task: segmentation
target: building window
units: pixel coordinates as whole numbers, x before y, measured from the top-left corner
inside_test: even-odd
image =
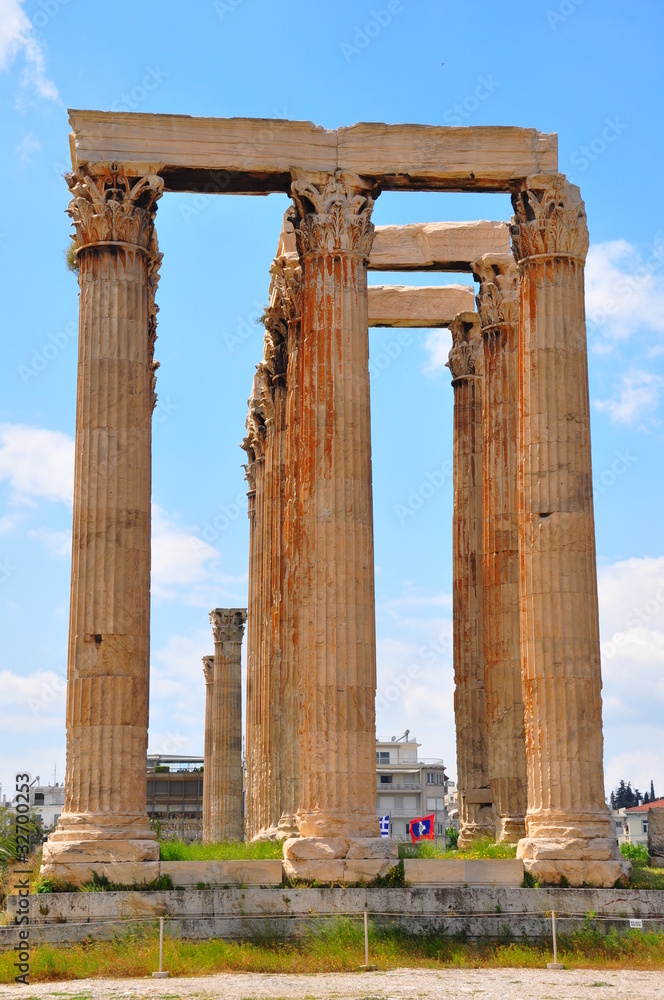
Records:
[[[436,834],[439,835],[443,835],[444,833],[444,825],[441,823],[436,823]]]
[[[390,751],[376,751],[376,760],[378,765],[390,763]]]
[[[435,782],[435,775],[432,773],[427,773],[426,780],[428,785],[429,784],[434,784]]]
[[[436,775],[436,783],[440,785],[444,784],[443,783],[443,775],[444,774],[440,773]]]
[[[384,785],[393,783],[393,776],[391,775],[381,775],[380,778],[380,783]]]
[[[34,805],[44,804],[44,793],[40,792],[35,792],[34,797]]]
[[[648,829],[648,822],[649,821],[646,820],[642,821],[643,833],[647,835]]]

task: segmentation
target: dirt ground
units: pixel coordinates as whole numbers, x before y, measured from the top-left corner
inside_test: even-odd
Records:
[[[578,1000],[664,1000],[664,972],[620,971],[492,969],[435,971],[403,969],[385,972],[309,975],[221,974],[207,977],[158,980],[147,979],[99,980],[81,980],[25,986],[0,986],[0,997],[47,1000],[136,1000],[173,1000],[181,998],[207,1000],[315,1000],[430,1000],[475,997],[479,1000]]]

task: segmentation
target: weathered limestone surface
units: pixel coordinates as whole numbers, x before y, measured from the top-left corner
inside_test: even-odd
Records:
[[[232,608],[217,608],[210,613],[215,645],[213,692],[213,738],[210,804],[210,840],[214,842],[244,839],[244,825],[242,811],[242,762],[241,649],[247,613],[246,609]]]
[[[459,843],[464,848],[479,836],[493,835],[494,823],[487,767],[486,699],[484,685],[482,550],[482,515],[483,493],[482,470],[482,383],[483,361],[482,339],[478,315],[472,312],[460,312],[451,323],[453,344],[448,363],[452,376],[454,389],[453,512],[453,655],[455,679],[454,703],[455,707],[460,824]]]
[[[257,528],[257,510],[262,511],[264,475],[264,450],[265,428],[259,405],[259,394],[255,375],[247,420],[247,435],[241,445],[248,455],[245,470],[248,486],[249,548],[247,665],[246,724],[246,791],[245,804],[246,838],[251,841],[260,828],[259,802],[261,782],[260,767],[260,729],[261,691],[259,671],[260,651],[260,584],[262,577],[262,546],[263,542],[262,521]]]
[[[163,182],[154,175],[131,181],[114,166],[93,177],[83,169],[67,178],[73,197],[69,207],[78,241],[80,303],[71,596],[67,696],[67,758],[65,808],[44,849],[43,872],[58,877],[60,865],[75,862],[149,861],[159,858],[156,837],[148,825],[145,792],[149,673],[151,431],[154,390],[155,290],[160,259],[153,222]]]
[[[484,344],[483,411],[483,622],[484,662],[487,715],[488,767],[497,840],[515,843],[524,836],[527,793],[520,644],[517,469],[519,274],[512,256],[485,255],[475,262],[474,273],[480,284],[478,308]]]
[[[465,311],[472,311],[474,304],[474,294],[472,286],[468,285],[427,286],[380,285],[368,287],[368,326],[373,327],[390,327],[431,328],[448,326],[457,313]]]
[[[486,253],[501,254],[510,254],[510,228],[505,222],[481,221],[464,222],[439,222],[402,225],[376,226],[368,263],[368,270],[387,271],[471,271],[473,262]],[[296,244],[294,230],[285,217],[279,243],[278,256],[296,254]]]
[[[373,234],[371,190],[362,179],[337,172],[316,183],[304,176],[293,182],[292,195],[297,210],[296,227],[302,270],[301,336],[298,353],[299,439],[297,518],[299,537],[297,598],[294,602],[299,701],[299,802],[297,816],[300,836],[377,836],[379,832],[375,808],[375,618],[366,266]]]
[[[650,807],[648,811],[648,853],[650,857],[658,859],[658,866],[664,866],[664,808],[658,807]]]
[[[487,126],[464,127],[363,123],[328,131],[310,122],[243,118],[194,118],[190,116],[70,110],[70,144],[73,166],[120,160],[133,175],[155,172],[164,178],[167,190],[229,193],[289,190],[294,164],[303,171],[325,174],[340,170],[352,172],[380,182],[383,189],[444,190],[509,190],[514,180],[533,173],[557,170],[557,136],[523,128]]]
[[[609,885],[631,869],[618,850],[604,796],[600,661],[583,274],[588,241],[585,210],[577,187],[568,183],[562,174],[529,177],[512,195],[516,221],[513,230],[514,252],[521,274],[519,361],[519,381],[522,388],[518,462],[521,644],[528,780],[526,838],[517,845],[527,869],[547,880],[564,876],[573,884]]]
[[[205,691],[206,695],[205,708],[204,757],[202,835],[204,842],[211,842],[211,802],[212,766],[214,747],[214,731],[213,727],[214,705],[213,693],[214,687],[214,655],[203,657],[203,669],[205,680]]]
[[[524,876],[524,866],[522,861],[509,859],[404,859],[405,878],[413,885],[430,885],[437,884],[479,886],[520,886]]]

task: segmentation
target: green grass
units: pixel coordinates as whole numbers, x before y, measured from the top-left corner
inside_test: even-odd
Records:
[[[638,889],[655,889],[664,890],[664,868],[652,868],[635,864],[629,882],[628,887]]]
[[[218,940],[186,941],[166,936],[164,944],[164,967],[174,976],[196,976],[224,972],[303,973],[354,971],[364,962],[362,921],[340,918],[336,924],[311,930],[297,941],[288,942],[282,925],[261,923],[243,943]],[[530,942],[513,940],[505,929],[496,941],[466,942],[437,930],[414,935],[397,928],[370,926],[370,961],[381,970],[397,968],[467,968],[490,967],[543,968],[552,957],[548,940]],[[146,926],[109,942],[86,942],[68,947],[40,946],[31,949],[31,983],[101,977],[147,977],[157,968],[158,936],[156,925]],[[559,936],[559,959],[569,968],[603,968],[664,969],[664,933],[631,931],[620,934],[612,930],[605,936],[587,922],[577,933]],[[0,953],[0,983],[12,983],[15,972],[13,952]]]
[[[281,842],[271,841],[263,841],[247,843],[241,842],[225,842],[213,844],[192,843],[188,844],[180,840],[169,840],[160,842],[160,861],[196,861],[219,860],[251,860],[280,859],[284,856]]]
[[[416,844],[399,844],[399,858],[439,858],[463,860],[468,859],[510,859],[516,857],[516,846],[508,844],[498,844],[489,838],[483,838],[476,841],[472,847],[464,850],[452,849],[447,849],[442,845],[427,841],[421,841]]]

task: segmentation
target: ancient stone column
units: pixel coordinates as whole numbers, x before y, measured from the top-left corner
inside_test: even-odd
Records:
[[[528,784],[526,836],[517,847],[527,869],[545,881],[556,881],[563,875],[573,884],[612,885],[629,866],[621,862],[604,796],[600,658],[590,439],[590,425],[584,299],[584,264],[588,246],[587,215],[578,189],[561,174],[529,176],[514,192],[513,250],[521,275],[519,350],[520,413],[518,459],[521,642]]]
[[[74,222],[78,247],[80,301],[71,595],[67,695],[67,761],[64,810],[44,850],[44,872],[70,877],[64,866],[74,863],[157,860],[157,838],[149,828],[146,807],[146,761],[148,716],[150,603],[151,416],[154,403],[155,290],[159,260],[153,217],[163,184],[159,177],[127,178],[115,163],[105,170],[92,176],[83,167],[67,178],[73,197],[68,210]]]
[[[494,822],[489,788],[483,634],[482,528],[483,520],[482,399],[483,345],[478,315],[472,312],[461,312],[455,317],[450,327],[453,343],[448,362],[454,386],[453,451],[453,655],[455,682],[455,708],[460,825],[459,844],[466,847],[480,836],[494,836]]]
[[[374,574],[366,268],[373,235],[371,216],[373,201],[367,184],[358,177],[340,171],[335,174],[296,178],[290,190],[297,210],[296,235],[302,270],[301,340],[298,355],[299,412],[298,525],[300,540],[296,612],[300,750],[300,775],[298,823],[301,836],[379,836],[375,808],[375,641]]]
[[[249,556],[247,661],[246,746],[246,836],[249,841],[258,837],[265,824],[264,812],[265,780],[262,746],[263,708],[265,698],[264,661],[262,645],[263,633],[265,577],[264,566],[265,550],[265,461],[266,431],[263,401],[265,393],[265,368],[260,364],[254,378],[246,424],[247,434],[242,445],[248,456],[246,472],[250,488],[248,494],[250,527]]]
[[[485,684],[487,705],[488,767],[497,841],[515,843],[524,836],[527,792],[520,648],[517,473],[519,276],[512,257],[486,255],[474,263],[474,274],[480,285],[477,302],[484,344],[483,365],[483,629]]]
[[[203,669],[205,680],[205,720],[204,743],[203,794],[202,834],[203,842],[209,842],[213,839],[211,835],[211,785],[213,765],[214,733],[213,725],[214,703],[213,699],[214,663],[214,656],[203,656]]]
[[[242,708],[241,685],[241,649],[247,615],[246,609],[232,608],[217,608],[210,613],[215,645],[213,691],[213,729],[212,770],[210,800],[210,838],[212,842],[244,840],[244,829],[242,803]]]
[[[300,448],[299,413],[298,354],[300,338],[301,302],[301,269],[298,262],[283,257],[275,260],[272,270],[276,298],[288,324],[287,339],[286,407],[284,436],[284,460],[285,464],[283,510],[281,609],[281,626],[283,634],[279,700],[282,715],[280,733],[281,755],[278,774],[280,811],[277,836],[284,839],[298,835],[296,815],[299,795],[299,704],[296,669],[297,629],[296,608],[300,533],[297,526],[297,501],[299,477],[299,454]]]

